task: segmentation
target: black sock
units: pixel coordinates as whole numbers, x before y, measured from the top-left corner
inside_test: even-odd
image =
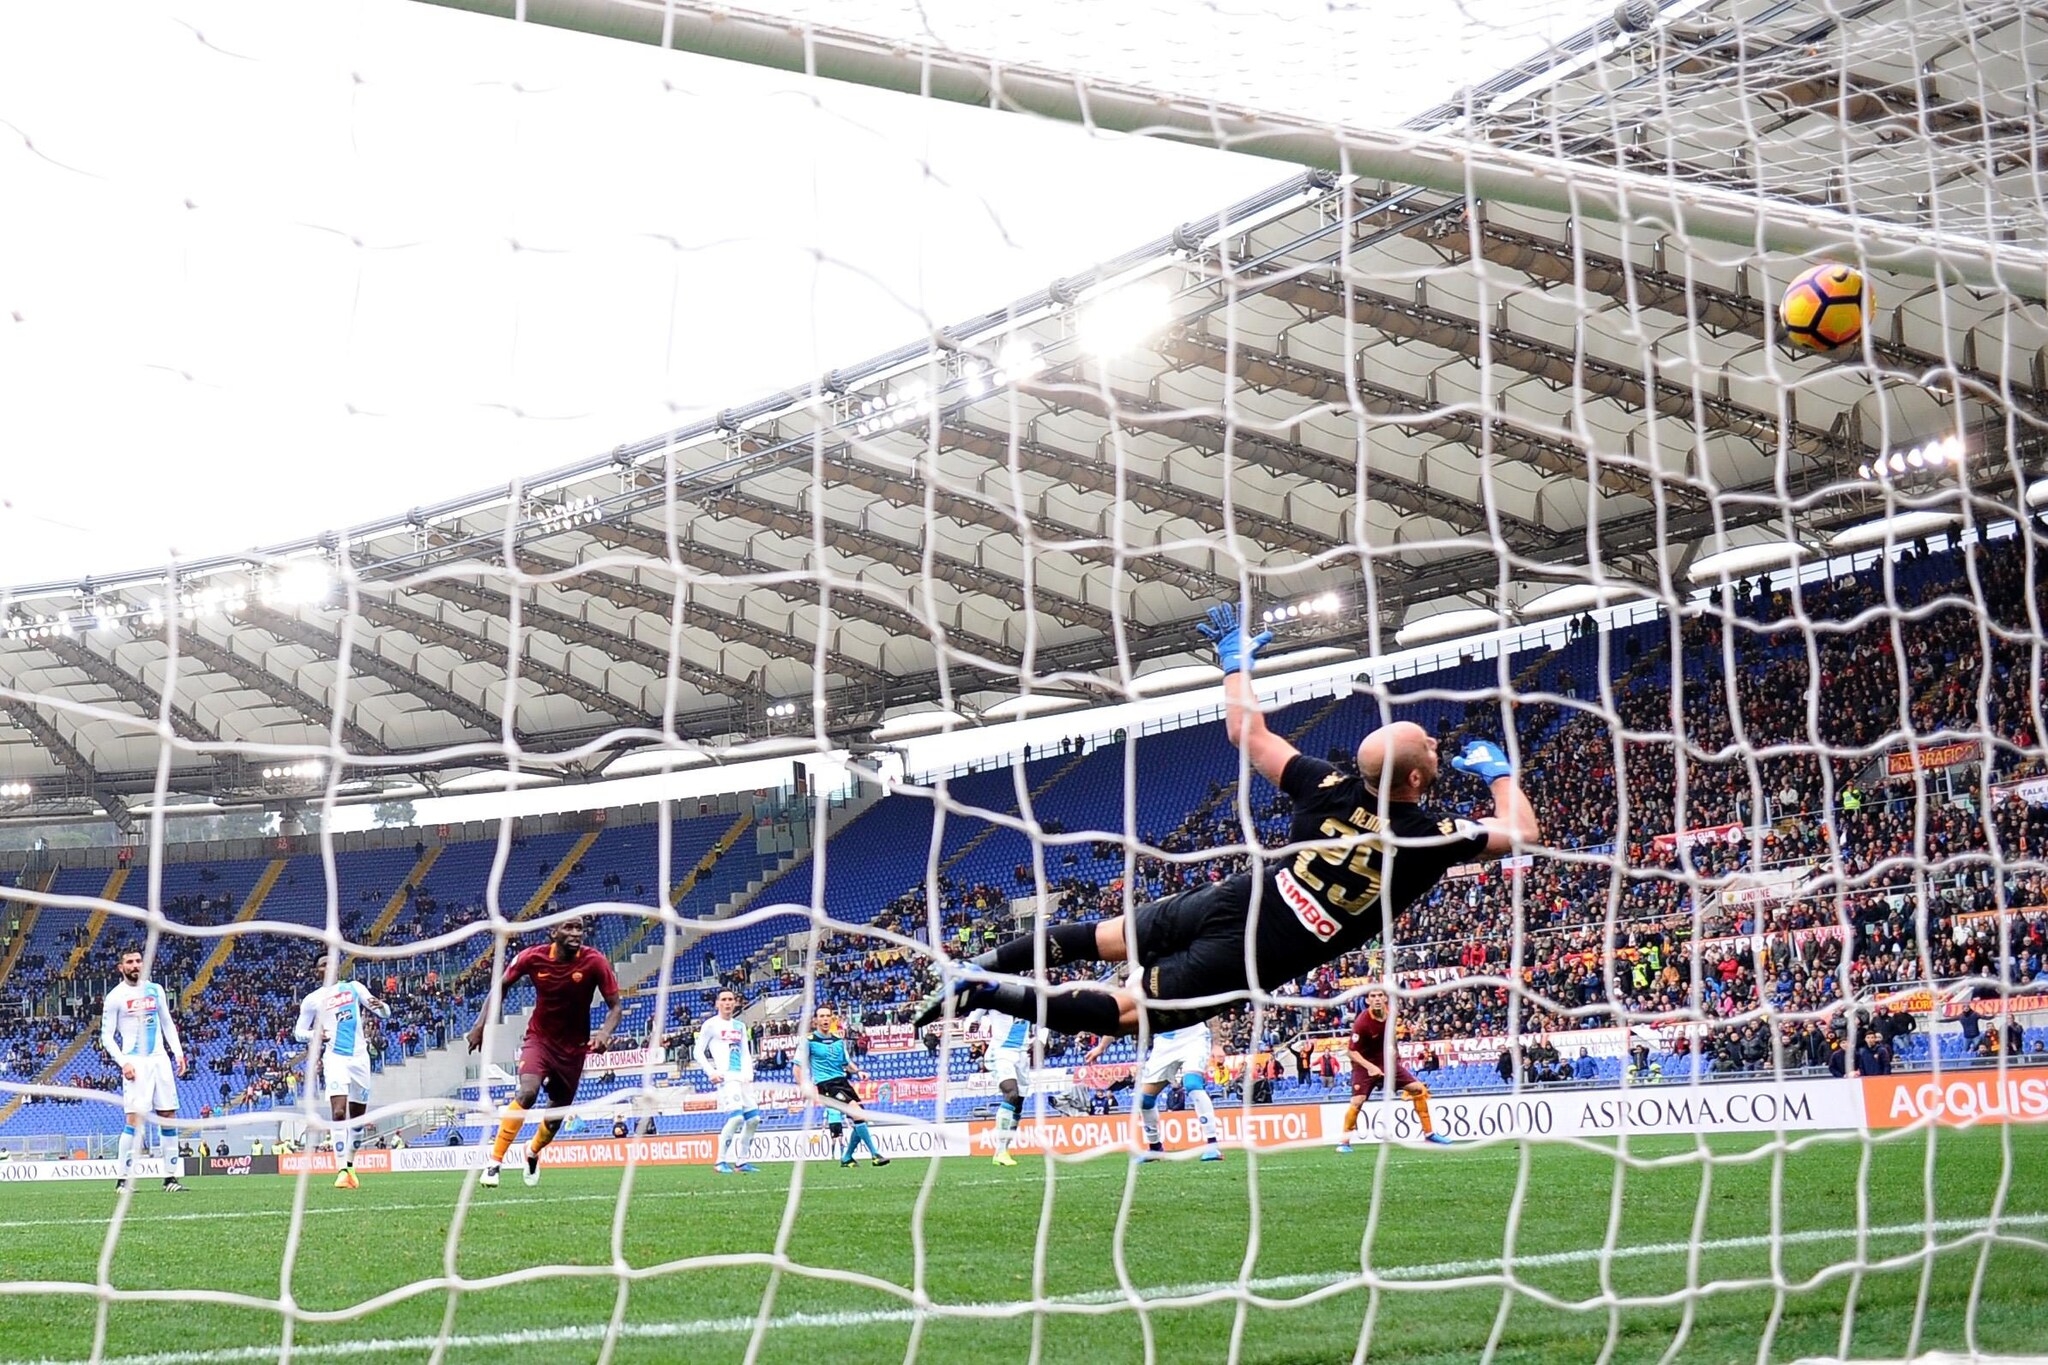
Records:
[[[1047,994],[1043,1000],[1043,1023],[1046,1028],[1063,1033],[1123,1034],[1120,1003],[1115,995],[1103,990],[1084,989]],[[1040,1020],[1040,1000],[1037,990],[1020,983],[1005,983],[995,987],[992,993],[977,1000],[976,1004],[1011,1016],[1036,1022]]]
[[[1096,923],[1092,922],[1053,925],[1046,933],[1046,961],[1049,966],[1071,962],[1100,960],[1100,953],[1096,945]],[[1036,944],[1034,936],[1027,935],[1008,941],[972,959],[972,965],[984,970],[1020,976],[1036,967]]]

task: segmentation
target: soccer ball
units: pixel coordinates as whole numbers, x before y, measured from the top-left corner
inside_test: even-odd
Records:
[[[1862,334],[1867,308],[1874,307],[1874,294],[1859,271],[1849,266],[1830,262],[1814,266],[1796,277],[1787,288],[1780,305],[1780,321],[1794,345],[1821,352],[1832,352],[1855,344]]]

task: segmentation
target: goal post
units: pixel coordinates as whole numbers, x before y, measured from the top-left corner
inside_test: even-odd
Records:
[[[0,759],[60,766],[148,839],[4,893],[31,907],[0,959],[0,1121],[92,1126],[94,1160],[0,1163],[0,1357],[120,1365],[417,1358],[467,1365],[525,1346],[609,1362],[787,1360],[1421,1361],[2014,1359],[2047,1341],[2048,823],[2048,194],[2036,104],[2048,19],[1995,0],[1631,0],[1385,0],[1388,12],[1572,15],[1578,34],[1396,128],[1321,123],[1273,79],[1224,101],[1153,89],[1127,47],[1008,63],[990,29],[940,27],[959,48],[693,0],[430,0],[384,7],[387,66],[333,40],[327,12],[205,0],[298,31],[273,46],[186,24],[168,69],[304,153],[292,176],[335,196],[283,221],[354,277],[302,336],[287,269],[252,251],[275,334],[204,293],[175,305],[256,337],[310,387],[366,356],[414,367],[437,423],[491,455],[490,490],[394,486],[384,520],[282,546],[0,591]],[[73,1193],[140,1172],[122,1061],[94,1047],[115,967],[75,972],[136,940],[204,1068],[197,1189]],[[576,367],[615,383],[634,440],[554,438],[536,476],[492,432],[539,432]],[[196,260],[232,256],[246,225],[192,210],[224,183],[270,184],[280,143],[253,138],[218,177],[166,159]],[[0,770],[0,851],[62,816]],[[1008,966],[969,993],[1039,1017],[923,1009],[985,954]],[[0,89],[28,157],[92,140]],[[632,42],[820,79],[720,81]],[[1156,0],[1263,25],[1296,0]],[[166,149],[219,130],[150,91]],[[147,327],[154,382],[212,382]],[[15,1019],[22,960],[71,980]],[[434,1136],[405,1147],[356,1140],[425,1108]],[[1160,959],[1215,1014],[1165,1016]],[[716,393],[699,366],[730,355],[759,389]],[[1375,732],[1401,762],[1401,800],[1372,776]],[[505,80],[497,47],[566,76]],[[1798,276],[1811,316],[1782,326],[1779,289]],[[302,90],[334,113],[324,127],[282,115]],[[1268,733],[1231,707],[1249,679]],[[224,384],[223,412],[276,397]]]
[[[1742,194],[1583,160],[1565,160],[1430,129],[1339,127],[1274,110],[1240,107],[927,45],[910,45],[831,25],[687,0],[422,0],[438,4],[938,100],[1007,110],[1124,133],[1163,136],[1301,166],[1559,213],[1580,214],[1751,250],[1806,256],[1845,254],[1876,267],[2039,300],[2048,297],[2048,252],[2020,240],[1992,241],[1858,217],[1781,198]],[[1592,31],[1588,47],[1621,35],[1611,21]]]

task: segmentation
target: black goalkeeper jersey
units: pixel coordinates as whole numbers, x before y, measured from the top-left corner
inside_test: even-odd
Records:
[[[1262,986],[1272,987],[1364,944],[1379,933],[1386,918],[1401,911],[1428,892],[1451,867],[1485,856],[1489,832],[1480,824],[1413,803],[1391,803],[1382,819],[1378,794],[1359,775],[1299,753],[1286,766],[1279,786],[1294,806],[1288,841],[1296,853],[1268,864],[1258,915],[1256,948]]]

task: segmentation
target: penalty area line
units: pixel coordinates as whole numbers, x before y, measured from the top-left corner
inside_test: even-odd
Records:
[[[1423,1281],[1521,1269],[1680,1255],[1696,1249],[1706,1253],[1855,1240],[1859,1229],[1837,1228],[1732,1237],[1698,1242],[1671,1242],[1459,1261],[1377,1269],[1382,1280]],[[771,1318],[768,1331],[829,1330],[904,1324],[939,1318],[998,1320],[1026,1315],[1039,1308],[1094,1307],[1123,1303],[1130,1297],[1118,1289],[1052,1297],[1044,1301],[1005,1301],[943,1305],[928,1309],[907,1308],[794,1313]],[[479,1334],[370,1339],[329,1343],[293,1343],[292,1359],[340,1360],[432,1351],[481,1350],[589,1343],[603,1340],[610,1332],[606,1326],[588,1324]],[[1356,1278],[1357,1271],[1300,1273],[1249,1280],[1154,1286],[1135,1291],[1141,1300],[1186,1300],[1244,1289],[1262,1295],[1285,1290],[1315,1290]],[[239,1365],[280,1359],[282,1346],[264,1345],[101,1357],[97,1362],[42,1359],[32,1365]],[[620,1324],[615,1335],[622,1340],[666,1340],[753,1333],[762,1323],[751,1315]],[[1875,1240],[1977,1231],[1985,1225],[1977,1219],[1950,1219],[1864,1228],[1860,1235]],[[2048,1226],[2048,1214],[2020,1214],[2000,1218],[2000,1229]]]

